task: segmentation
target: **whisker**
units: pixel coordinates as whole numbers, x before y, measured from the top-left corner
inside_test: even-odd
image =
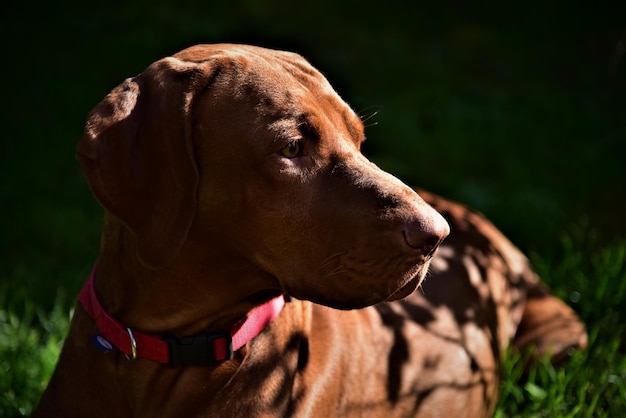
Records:
[[[370,106],[358,112],[358,115],[366,127],[378,125],[378,122],[374,122],[372,123],[366,124],[366,122],[378,115],[379,111],[382,107],[383,106]],[[372,111],[371,110],[372,108],[376,109]]]
[[[346,251],[341,251],[330,256],[320,263],[316,270],[317,271],[327,266],[340,256],[346,253]]]
[[[343,265],[340,265],[338,266],[330,272],[326,274],[326,277],[328,277],[332,275],[340,274],[344,273],[348,271]]]

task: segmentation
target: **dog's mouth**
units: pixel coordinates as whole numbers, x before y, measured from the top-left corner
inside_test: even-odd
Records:
[[[413,293],[420,286],[424,279],[427,273],[430,262],[428,260],[416,269],[417,271],[411,276],[409,280],[390,295],[385,299],[385,302],[389,302],[398,300],[403,299],[407,297]]]
[[[295,298],[307,300],[333,308],[343,310],[360,309],[383,302],[389,302],[406,298],[414,292],[422,282],[427,273],[430,262],[430,258],[409,268],[400,276],[404,278],[395,277],[375,276],[371,278],[379,283],[387,282],[386,290],[370,286],[367,290],[363,288],[354,286],[343,286],[335,287],[334,291],[314,291],[310,287],[303,292],[303,288],[292,288],[288,286],[283,290]],[[349,275],[353,277],[357,277],[362,280],[363,275]],[[335,283],[343,281],[335,276]],[[297,282],[306,282],[305,279]]]

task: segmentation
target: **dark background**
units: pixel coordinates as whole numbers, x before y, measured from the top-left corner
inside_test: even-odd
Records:
[[[513,374],[507,372],[501,401],[505,416],[517,416],[521,410],[559,416],[575,407],[590,414],[623,416],[626,405],[623,396],[626,382],[626,197],[626,1],[462,1],[435,2],[381,1],[178,1],[141,1],[125,2],[10,2],[0,13],[1,65],[0,213],[0,416],[27,415],[53,369],[74,297],[97,258],[102,212],[90,193],[73,154],[88,111],[124,78],[138,74],[153,61],[196,43],[239,42],[296,51],[308,58],[366,121],[368,138],[363,152],[383,168],[409,182],[470,205],[486,214],[511,240],[527,253],[553,291],[577,309],[590,330],[590,349],[574,360],[566,371],[520,385]]]

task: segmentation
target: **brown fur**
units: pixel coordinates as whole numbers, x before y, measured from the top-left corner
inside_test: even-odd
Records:
[[[335,93],[323,76],[298,55],[246,46],[202,44],[156,62],[138,76],[119,85],[92,112],[76,152],[94,194],[105,209],[101,254],[96,271],[96,292],[109,312],[129,327],[149,333],[183,336],[229,326],[253,307],[284,291],[295,298],[266,330],[235,354],[235,359],[213,366],[171,367],[141,358],[131,362],[118,352],[102,354],[87,339],[98,332],[92,319],[78,305],[56,370],[35,416],[91,417],[302,416],[488,416],[497,401],[501,353],[512,340],[520,349],[531,343],[559,359],[568,348],[586,345],[585,329],[570,308],[543,289],[524,256],[484,218],[459,205],[422,191],[418,194],[362,156],[363,127],[358,117]]]

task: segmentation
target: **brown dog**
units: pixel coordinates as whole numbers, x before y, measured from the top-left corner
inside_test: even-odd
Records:
[[[101,254],[93,275],[82,293],[57,368],[35,416],[68,417],[110,417],[395,416],[488,416],[497,401],[500,355],[511,341],[519,348],[535,344],[540,352],[561,358],[569,348],[586,345],[585,328],[565,304],[546,293],[523,255],[485,219],[461,206],[423,192],[417,193],[367,160],[359,151],[364,135],[361,120],[337,95],[322,75],[296,54],[236,45],[201,45],[160,60],[113,90],[91,113],[77,151],[91,189],[105,209]],[[282,293],[295,298],[284,304]],[[433,258],[436,249],[448,234],[452,232]]]

